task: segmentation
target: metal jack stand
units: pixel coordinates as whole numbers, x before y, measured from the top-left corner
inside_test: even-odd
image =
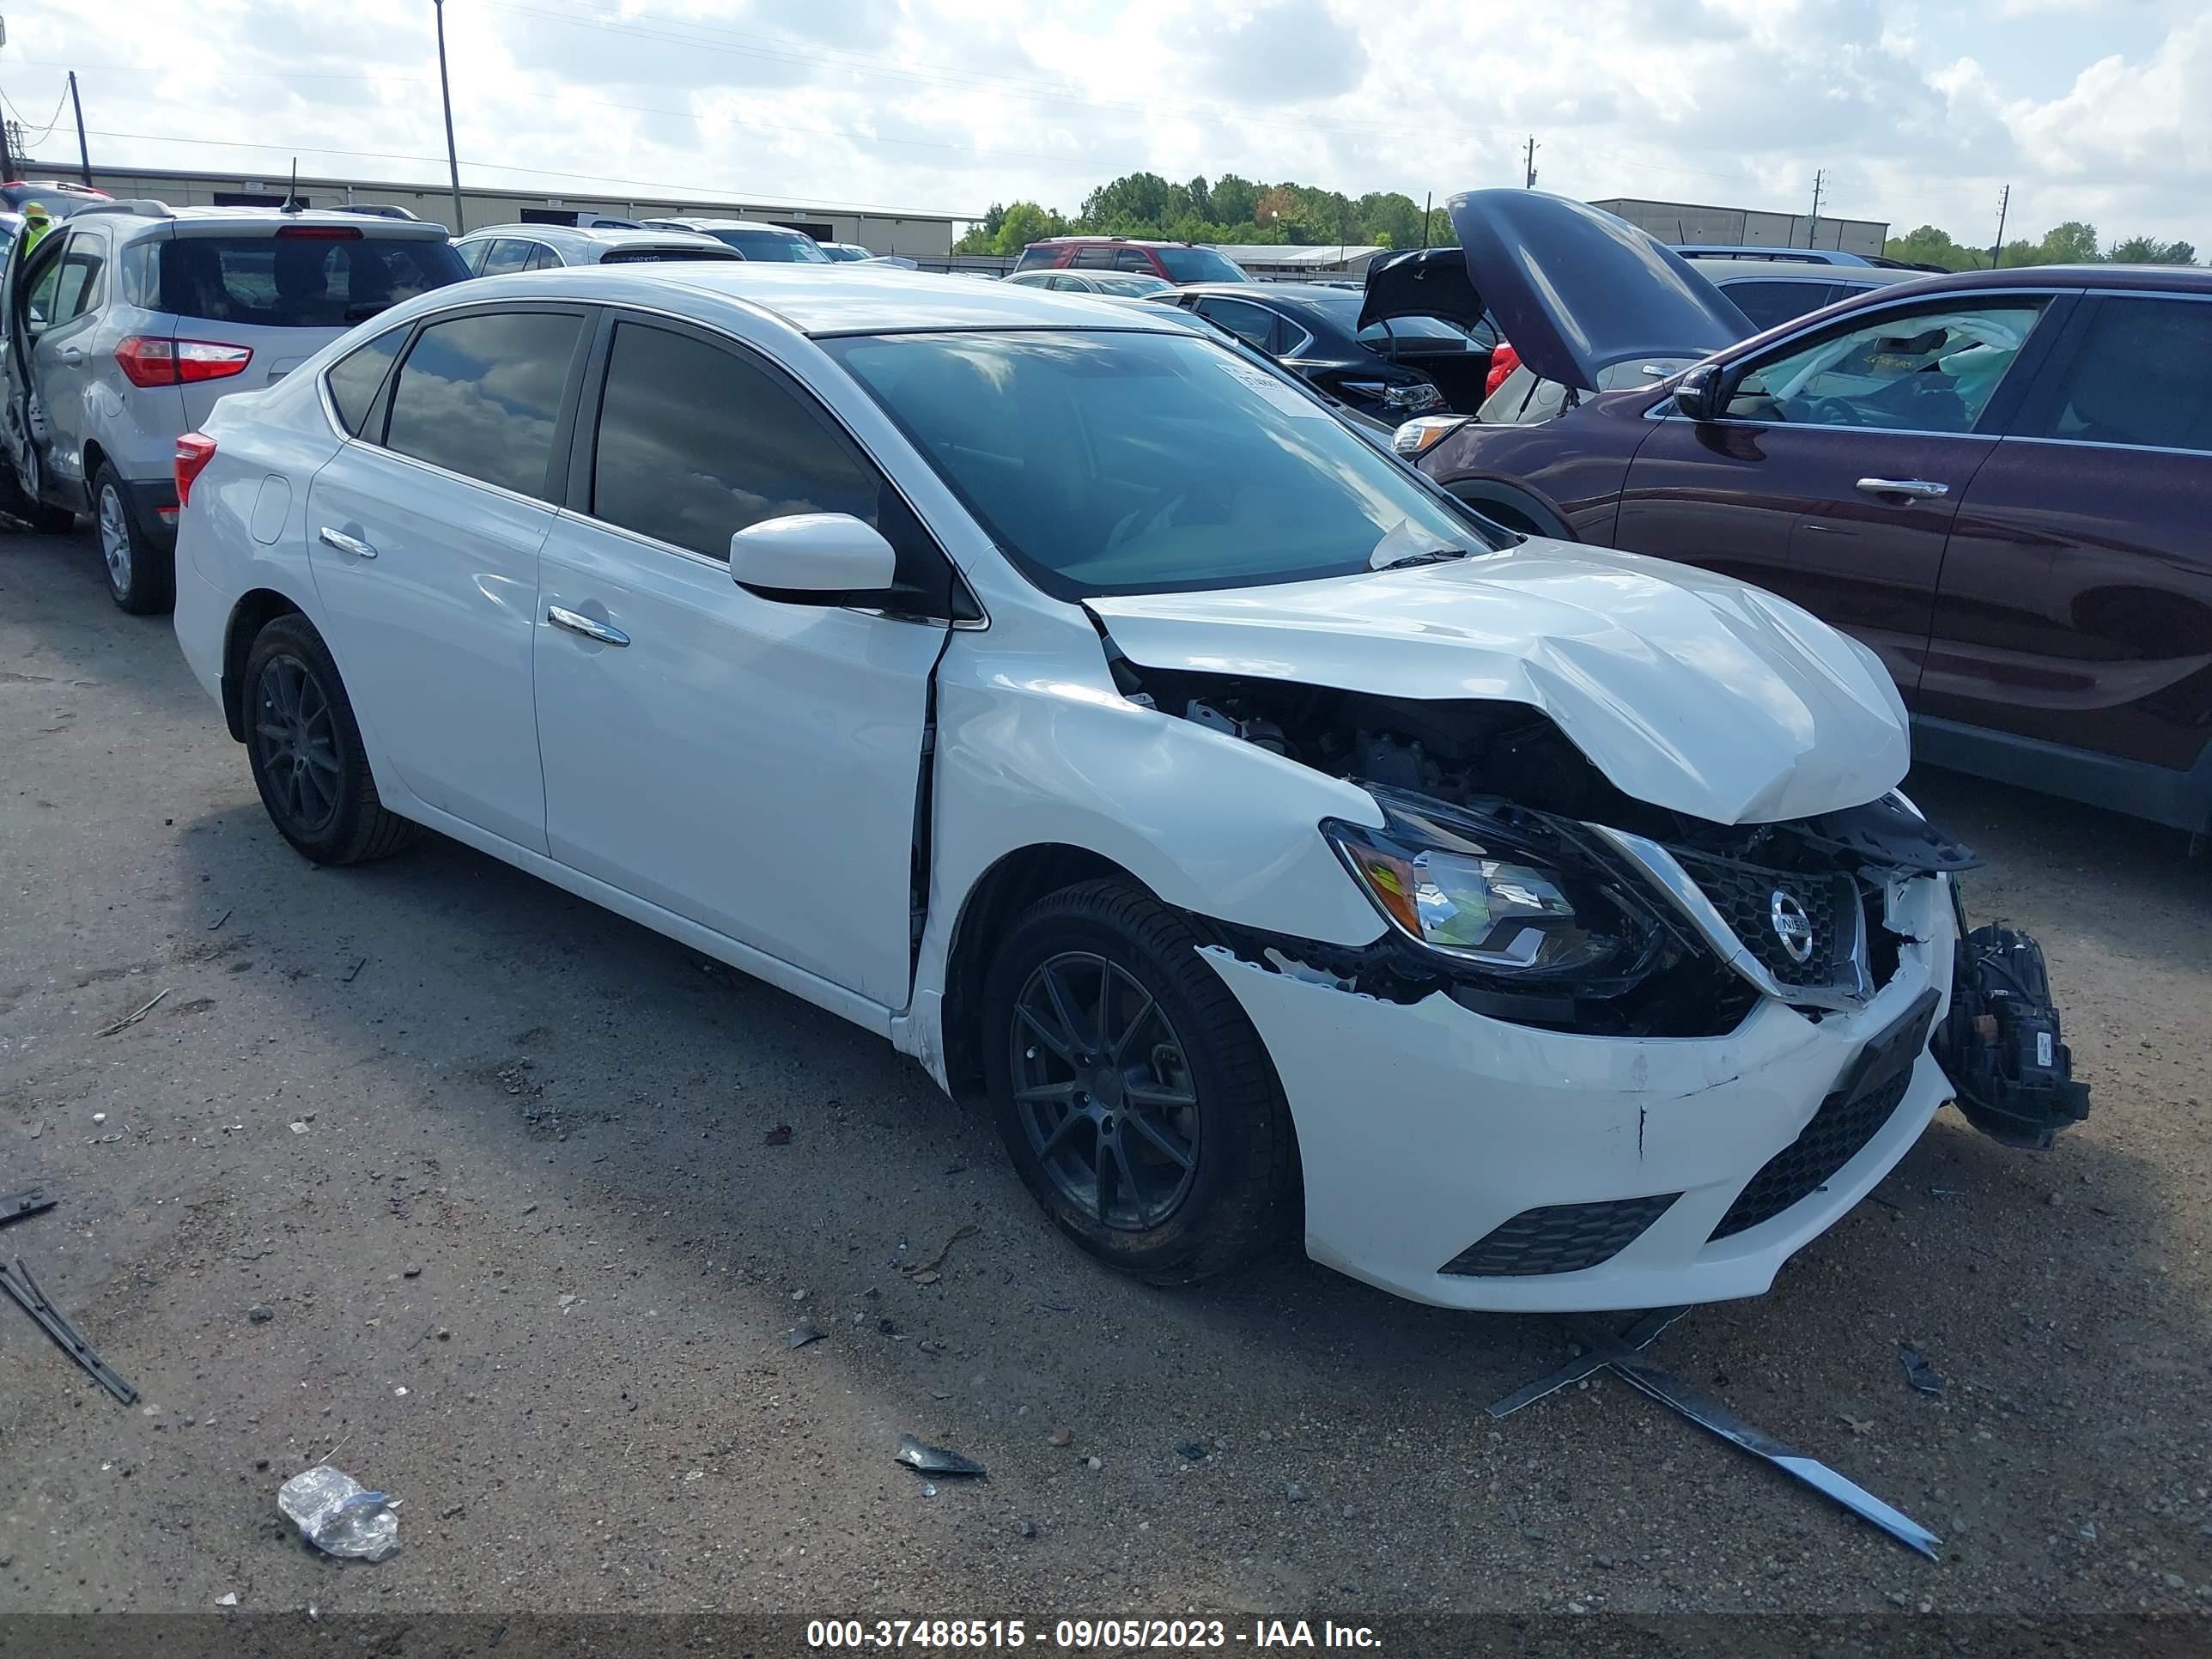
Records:
[[[1932,1560],[1936,1559],[1939,1537],[1820,1462],[1765,1434],[1705,1394],[1674,1379],[1644,1357],[1642,1352],[1687,1311],[1682,1307],[1650,1312],[1619,1336],[1595,1325],[1575,1328],[1583,1352],[1559,1370],[1500,1399],[1486,1408],[1490,1416],[1500,1419],[1602,1370],[1609,1370],[1637,1390],[1667,1406],[1723,1439],[1783,1470]]]

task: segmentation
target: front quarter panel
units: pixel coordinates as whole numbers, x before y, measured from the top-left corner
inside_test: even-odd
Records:
[[[1642,412],[1656,398],[1648,388],[1592,397],[1553,419],[1527,426],[1490,425],[1471,421],[1439,441],[1419,462],[1419,470],[1448,489],[1464,485],[1474,495],[1491,484],[1527,493],[1575,538],[1601,545],[1613,545],[1617,510],[1630,462],[1649,431]]]

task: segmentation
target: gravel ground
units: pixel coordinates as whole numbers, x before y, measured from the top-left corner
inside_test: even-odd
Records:
[[[1291,1256],[1200,1291],[1161,1294],[1106,1277],[1041,1223],[979,1113],[842,1023],[451,842],[347,873],[311,869],[265,823],[240,750],[183,668],[166,620],[124,617],[106,600],[89,538],[0,538],[0,1191],[42,1184],[62,1203],[2,1237],[143,1398],[119,1407],[0,1304],[0,1606],[23,1611],[243,1609],[708,1610],[999,1616],[1503,1610],[2089,1613],[2212,1607],[2206,1094],[2212,871],[2166,831],[1940,775],[1914,781],[1922,805],[1985,853],[1968,902],[2044,939],[2094,1115],[2049,1156],[2006,1151],[1946,1113],[1876,1195],[1801,1255],[1768,1297],[1694,1311],[1652,1351],[1661,1363],[1922,1519],[1947,1540],[1932,1565],[1609,1380],[1492,1424],[1481,1406],[1564,1358],[1565,1333],[1547,1319],[1455,1316],[1400,1303]],[[403,1498],[401,1553],[374,1567],[319,1559],[276,1515],[276,1486],[334,1449],[337,1464]],[[925,1489],[890,1453],[909,1430],[988,1464],[990,1480]],[[1949,1382],[1939,1399],[1906,1387],[1898,1342],[1925,1352]],[[929,1284],[902,1273],[966,1227]],[[827,1335],[794,1352],[783,1334],[805,1320]]]

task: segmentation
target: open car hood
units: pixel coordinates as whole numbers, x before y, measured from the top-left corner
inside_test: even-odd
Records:
[[[1615,786],[1632,797],[1710,821],[1741,824],[1805,817],[1876,799],[1900,782],[1909,761],[1905,710],[1889,676],[1872,653],[1785,600],[1730,579],[1638,556],[1533,538],[1510,550],[1442,563],[1267,587],[1093,599],[1086,604],[1120,650],[1137,666],[1262,678],[1409,699],[1510,701],[1540,709]]]
[[[1379,258],[1370,264],[1361,325],[1403,315],[1430,314],[1471,326],[1486,310],[1534,374],[1585,392],[1597,391],[1603,369],[1637,357],[1702,358],[1757,331],[1738,307],[1684,260],[1642,229],[1587,204],[1531,190],[1493,189],[1455,195],[1447,206],[1461,248],[1419,250]]]

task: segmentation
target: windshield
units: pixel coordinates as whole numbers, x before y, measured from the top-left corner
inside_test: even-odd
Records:
[[[1268,369],[1193,335],[1101,331],[924,334],[829,339],[822,342],[895,420],[1018,568],[1045,591],[1060,598],[1231,587],[1345,575],[1444,548],[1480,550],[1490,545],[1474,525],[1338,421],[1324,406]]]
[[[864,261],[872,257],[866,248],[849,244],[823,244],[818,246],[826,258],[831,262],[856,262]]]
[[[1204,282],[1246,282],[1251,280],[1241,267],[1213,248],[1188,246],[1156,246],[1151,250],[1174,282],[1179,284]]]
[[[708,233],[752,261],[808,263],[829,263],[829,258],[811,239],[791,232],[762,229],[716,228]]]
[[[1133,272],[1084,272],[1084,277],[1101,294],[1140,296],[1173,290],[1174,285],[1157,276]]]

